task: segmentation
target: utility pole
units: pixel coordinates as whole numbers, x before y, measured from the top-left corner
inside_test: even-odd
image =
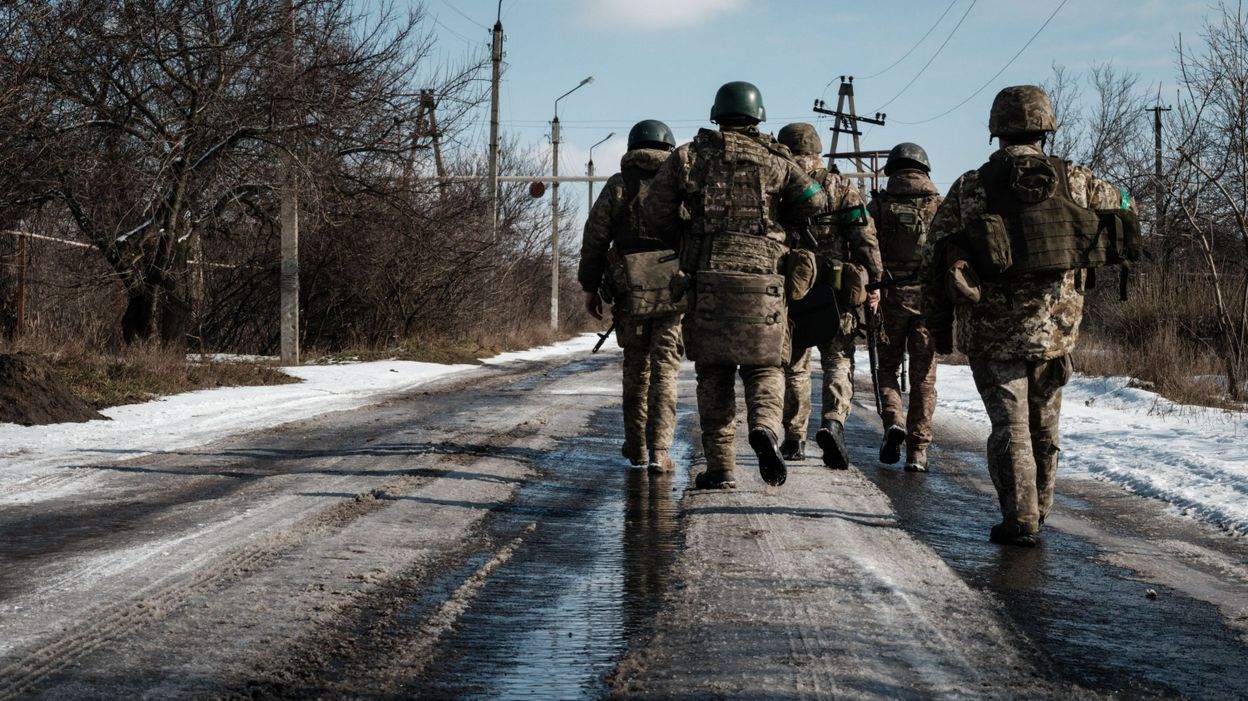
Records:
[[[27,286],[28,246],[28,238],[24,221],[19,226],[22,233],[18,236],[16,260],[17,272],[16,313],[14,333],[16,338],[24,335],[25,327]]]
[[[887,156],[887,151],[862,151],[860,141],[862,133],[858,126],[859,122],[883,126],[887,115],[878,112],[872,117],[863,117],[856,114],[853,85],[853,76],[840,76],[841,84],[838,93],[838,101],[835,110],[828,110],[823,100],[815,100],[813,112],[834,117],[831,147],[828,155],[828,169],[838,173],[834,160],[841,158],[849,159],[855,166],[856,171],[847,175],[857,176],[859,190],[866,194],[865,177],[872,178],[872,189],[878,189],[879,169],[878,164],[881,154]],[[851,135],[853,143],[853,151],[841,153],[837,150],[839,137],[842,133]],[[872,167],[870,174],[864,170],[864,158],[870,158]]]
[[[587,175],[590,179],[588,183],[588,205],[587,214],[594,204],[594,183],[593,178],[594,174],[593,149],[604,143],[614,136],[615,132],[610,132],[607,136],[590,147],[589,152],[589,156],[587,166]]]
[[[1145,109],[1154,113],[1154,153],[1155,157],[1154,172],[1154,196],[1155,214],[1154,231],[1159,234],[1164,231],[1163,216],[1163,196],[1162,137],[1162,112],[1171,111],[1170,107],[1161,107],[1159,102],[1154,107]]]
[[[502,0],[499,0],[497,17],[492,32],[491,60],[492,64],[489,163],[488,168],[490,193],[489,197],[492,227],[492,240],[496,240],[499,219],[498,204],[499,187],[498,176],[499,142],[499,98],[501,67],[503,52],[503,28],[501,24],[501,10]]]
[[[288,133],[282,159],[282,190],[280,211],[281,241],[280,298],[281,330],[281,361],[284,366],[299,365],[299,272],[298,249],[299,225],[297,164],[293,149],[296,138]],[[294,91],[297,78],[295,43],[295,17],[292,0],[282,0],[283,19],[288,35],[283,43],[282,58],[289,70],[289,91]],[[295,110],[287,108],[287,118],[293,119]]]
[[[552,142],[552,208],[551,235],[552,257],[550,306],[551,316],[550,321],[552,329],[557,331],[559,326],[558,310],[559,304],[560,260],[558,229],[558,202],[559,184],[558,167],[559,163],[558,148],[560,141],[560,125],[558,115],[558,102],[573,92],[593,81],[593,76],[589,76],[572,89],[566,92],[555,100],[551,134]]]

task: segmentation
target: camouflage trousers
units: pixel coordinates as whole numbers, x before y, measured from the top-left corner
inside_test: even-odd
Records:
[[[681,316],[676,315],[637,319],[621,314],[617,317],[617,340],[623,349],[623,407],[625,444],[639,455],[645,455],[647,449],[665,450],[670,448],[676,424],[677,392],[677,379],[684,350],[681,331]]]
[[[696,363],[697,395],[703,448],[708,472],[732,471],[735,467],[736,377],[738,373],[744,383],[748,429],[766,428],[776,437],[781,436],[784,393],[784,376],[782,368],[773,366],[742,366]]]
[[[834,420],[844,423],[849,415],[854,391],[853,381],[854,365],[854,336],[852,331],[819,346],[822,371],[822,406],[821,425]],[[783,419],[785,440],[805,440],[811,411],[811,373],[810,368],[811,350],[807,349],[798,359],[784,368],[785,380],[784,412]],[[847,320],[842,323],[842,330],[857,325]]]
[[[880,307],[884,335],[878,347],[879,377],[884,426],[904,425],[907,432],[906,444],[910,451],[925,449],[932,441],[932,419],[936,403],[936,363],[932,338],[918,311],[918,287],[888,289]],[[903,357],[909,351],[909,406],[902,421],[903,407],[899,380]]]
[[[992,428],[987,443],[988,467],[997,492],[1004,524],[1017,524],[1028,532],[1037,532],[1052,507],[1059,448],[1059,424],[1062,388],[1071,377],[1072,363],[1069,355],[1047,361],[999,360],[977,357],[970,358],[974,380],[985,406]]]

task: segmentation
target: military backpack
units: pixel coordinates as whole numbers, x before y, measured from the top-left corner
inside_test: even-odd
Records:
[[[876,192],[875,197],[878,204],[877,230],[881,254],[885,267],[896,275],[909,275],[918,268],[928,231],[928,224],[924,217],[924,211],[934,195],[903,196],[893,195],[886,192]]]
[[[679,271],[679,256],[675,251],[666,248],[661,240],[647,235],[642,208],[642,203],[655,172],[636,168],[628,168],[621,173],[624,181],[623,211],[612,219],[610,228],[614,251],[611,257],[612,295],[623,311],[636,319],[680,313],[686,309],[686,301],[674,299],[671,288],[672,277]]]

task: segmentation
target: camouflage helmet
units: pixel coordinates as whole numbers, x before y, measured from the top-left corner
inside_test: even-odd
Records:
[[[718,123],[723,117],[732,116],[743,116],[759,122],[766,121],[765,110],[760,92],[756,86],[750,83],[742,81],[734,81],[725,84],[718,89],[710,114],[711,121]]]
[[[807,123],[791,123],[781,128],[776,136],[780,143],[787,147],[795,154],[801,155],[808,154],[819,154],[822,150],[822,144],[815,127]]]
[[[1042,88],[1032,85],[1023,85],[1004,88],[996,95],[991,108],[989,120],[990,137],[1008,136],[1040,132],[1051,132],[1056,130],[1056,118],[1050,99]]]
[[[896,145],[890,151],[883,169],[886,176],[891,175],[894,171],[909,168],[917,168],[929,174],[931,169],[927,153],[920,145],[910,142],[904,142]]]
[[[631,151],[637,148],[652,147],[657,148],[665,146],[667,151],[675,148],[676,142],[673,133],[667,125],[659,120],[647,119],[636,123],[630,130],[627,140],[627,149]]]

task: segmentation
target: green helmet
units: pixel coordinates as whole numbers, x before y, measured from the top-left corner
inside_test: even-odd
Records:
[[[883,169],[886,176],[891,175],[893,171],[909,168],[917,168],[930,174],[930,163],[926,151],[916,143],[904,142],[893,147],[890,151]]]
[[[822,144],[815,127],[807,123],[791,123],[781,128],[777,135],[777,140],[796,155],[819,154],[822,150]]]
[[[750,83],[742,81],[734,81],[725,84],[719,88],[716,94],[714,103],[710,112],[710,118],[712,122],[720,123],[721,118],[731,116],[740,116],[749,118],[759,122],[766,121],[766,115],[761,94],[757,87]]]
[[[657,120],[647,119],[636,123],[629,132],[627,142],[627,150],[633,150],[639,148],[663,148],[669,151],[677,146],[672,131],[665,123]]]
[[[1042,88],[1032,85],[1004,87],[996,96],[990,110],[989,127],[991,137],[1009,136],[1041,132],[1051,132],[1056,130],[1056,118],[1050,99]]]

